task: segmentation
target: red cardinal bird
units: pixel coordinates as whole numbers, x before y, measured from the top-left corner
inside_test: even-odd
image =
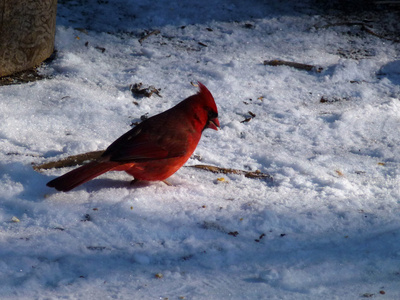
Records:
[[[65,174],[47,183],[47,186],[52,187],[60,191],[68,191],[108,171],[124,171],[131,175],[137,180],[153,181],[164,180],[176,172],[190,157],[194,151],[200,139],[204,129],[209,128],[216,130],[219,125],[217,106],[211,93],[202,83],[198,82],[200,92],[189,97],[170,109],[147,119],[120,137],[107,148],[100,158]]]

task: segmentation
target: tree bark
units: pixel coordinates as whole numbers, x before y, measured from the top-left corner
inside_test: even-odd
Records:
[[[54,44],[57,0],[0,0],[0,77],[8,75],[37,66],[51,55],[54,49]]]

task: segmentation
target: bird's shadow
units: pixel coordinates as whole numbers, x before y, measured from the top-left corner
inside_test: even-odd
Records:
[[[130,180],[117,179],[105,178],[97,178],[85,183],[75,189],[85,189],[89,192],[99,191],[99,190],[107,188],[108,189],[139,189],[148,187],[155,184],[165,184],[161,182],[138,181]]]

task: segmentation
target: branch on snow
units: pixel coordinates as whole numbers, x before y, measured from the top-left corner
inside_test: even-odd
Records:
[[[53,161],[38,165],[33,165],[33,170],[38,171],[56,168],[71,167],[81,165],[87,161],[95,160],[101,156],[104,152],[104,150],[99,151],[95,151],[71,156],[55,161]],[[227,168],[223,168],[215,166],[207,165],[194,165],[189,167],[205,170],[215,173],[232,174],[244,175],[245,177],[250,178],[266,179],[273,182],[273,178],[271,175],[263,173],[258,170],[254,171],[249,171]]]
[[[105,150],[100,150],[102,151],[96,151],[70,156],[61,160],[53,161],[39,165],[34,165],[33,168],[36,171],[45,170],[55,168],[71,167],[73,166],[80,165],[87,161],[94,160],[100,157],[104,151]]]
[[[309,71],[313,71],[313,70],[319,73],[323,70],[323,68],[314,66],[315,65],[311,65],[300,63],[287,61],[281,60],[266,60],[262,63],[265,65],[276,66],[280,66],[282,65],[292,67],[297,69]]]
[[[259,179],[263,178],[267,179],[271,181],[273,180],[273,177],[270,175],[262,172],[258,170],[254,171],[248,171],[236,169],[227,168],[223,168],[215,166],[209,165],[194,165],[188,167],[196,168],[209,171],[215,173],[232,174],[243,175],[248,178],[259,178]]]

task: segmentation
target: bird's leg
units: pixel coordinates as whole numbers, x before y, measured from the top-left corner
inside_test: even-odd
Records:
[[[135,185],[135,184],[141,180],[138,179],[133,179],[130,183],[131,186]],[[163,182],[168,186],[173,186],[171,183],[166,180],[161,181]]]
[[[166,180],[163,180],[164,183],[169,186],[171,186],[173,185]]]

